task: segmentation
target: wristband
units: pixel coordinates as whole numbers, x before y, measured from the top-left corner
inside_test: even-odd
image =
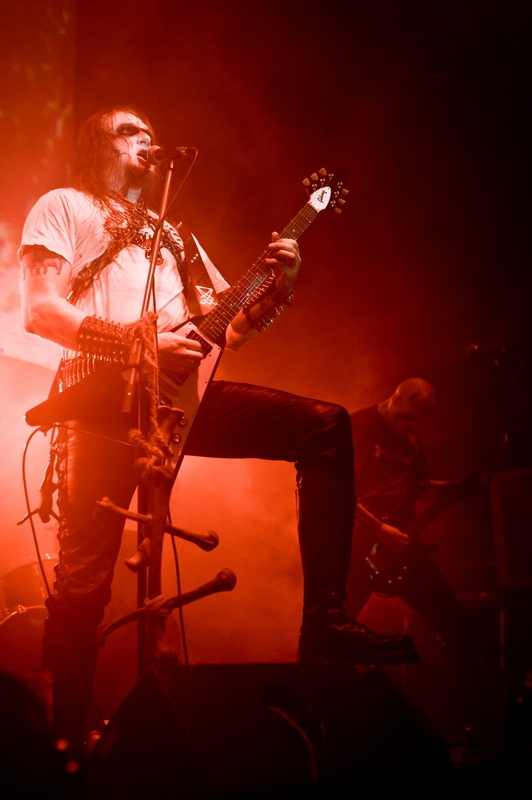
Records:
[[[255,330],[261,332],[271,325],[283,311],[286,306],[291,307],[294,294],[293,289],[287,297],[281,293],[276,287],[272,276],[267,285],[246,304],[243,309],[243,313],[250,328]]]
[[[133,338],[133,331],[132,327],[127,328],[121,325],[105,321],[93,316],[87,316],[82,320],[77,337],[77,347],[80,352],[106,362],[127,364],[130,349]]]

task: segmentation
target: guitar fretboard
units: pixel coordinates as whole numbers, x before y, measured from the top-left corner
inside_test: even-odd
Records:
[[[225,332],[229,324],[236,314],[255,294],[271,273],[271,266],[265,262],[269,255],[269,251],[265,249],[243,276],[225,293],[217,307],[203,317],[198,323],[198,330],[215,342],[223,340]],[[319,212],[308,202],[280,233],[280,238],[292,238],[297,240],[317,216]]]

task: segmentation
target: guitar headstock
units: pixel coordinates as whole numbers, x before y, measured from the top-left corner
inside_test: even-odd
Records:
[[[320,211],[328,207],[333,208],[336,213],[342,213],[342,207],[345,203],[345,198],[350,190],[343,187],[347,173],[347,168],[341,167],[333,173],[329,173],[325,168],[321,168],[318,173],[313,173],[310,177],[303,180],[303,183],[310,197],[309,202],[316,211]]]

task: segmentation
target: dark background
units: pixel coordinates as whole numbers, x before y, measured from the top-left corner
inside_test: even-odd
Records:
[[[339,402],[352,410],[388,397],[402,379],[420,375],[435,383],[438,408],[422,433],[434,478],[458,479],[486,462],[509,472],[531,468],[530,423],[531,277],[530,273],[532,13],[529,3],[462,0],[360,0],[352,2],[244,2],[104,0],[32,2],[1,11],[7,45],[0,56],[4,83],[0,124],[6,143],[0,161],[8,190],[0,199],[0,215],[19,232],[27,210],[40,193],[66,182],[74,132],[83,120],[102,106],[131,103],[148,113],[162,146],[196,146],[200,154],[169,212],[174,220],[185,219],[229,282],[237,279],[264,248],[273,230],[281,230],[307,200],[301,181],[316,170],[347,167],[349,196],[341,216],[325,210],[301,239],[303,262],[293,304],[271,329],[237,354],[226,352],[217,376],[260,383]],[[174,514],[180,525],[219,529],[222,540],[215,567],[231,566],[238,573],[238,592],[190,607],[191,653],[196,660],[292,660],[299,621],[300,570],[294,526],[292,467],[288,465],[199,463],[189,458],[176,485]],[[530,502],[526,489],[510,532],[499,516],[494,522],[488,490],[458,504],[436,523],[431,535],[440,547],[436,555],[461,592],[492,592],[500,567],[496,551],[507,534],[529,554]],[[195,585],[211,577],[212,556],[185,554],[185,582]],[[114,674],[118,693],[125,687],[117,651],[102,655],[108,686]],[[117,572],[118,600],[130,609],[132,585],[121,594],[124,578]],[[174,187],[185,177],[186,160],[182,160]],[[394,618],[389,609],[381,628],[388,629]]]

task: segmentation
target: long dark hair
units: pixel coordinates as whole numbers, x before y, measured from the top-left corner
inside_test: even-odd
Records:
[[[77,145],[72,164],[72,184],[74,188],[92,195],[96,199],[105,204],[111,196],[123,202],[123,198],[116,196],[108,187],[106,177],[117,161],[118,155],[114,145],[114,136],[102,124],[104,119],[118,112],[131,113],[138,117],[149,129],[152,134],[152,144],[154,140],[153,127],[146,115],[134,106],[126,105],[103,108],[91,115],[80,128],[77,138]],[[145,195],[153,194],[153,183],[146,187]],[[144,197],[147,201],[150,197]]]

